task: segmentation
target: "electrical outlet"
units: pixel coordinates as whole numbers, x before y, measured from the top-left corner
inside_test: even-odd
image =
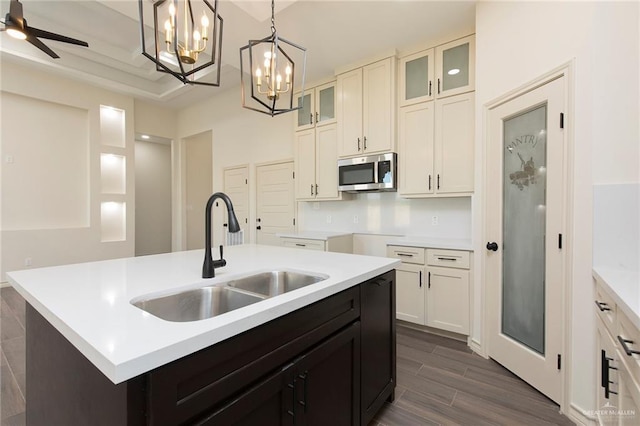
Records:
[[[26,257],[24,260],[24,266],[32,266],[32,258],[30,257]]]
[[[331,215],[327,215],[326,218],[326,222],[327,224],[331,224],[332,223],[332,219]]]
[[[439,219],[438,216],[432,216],[432,224],[433,226],[437,226],[438,224]]]
[[[353,218],[353,222],[354,224],[358,224],[359,223],[359,219],[358,215],[354,215]]]

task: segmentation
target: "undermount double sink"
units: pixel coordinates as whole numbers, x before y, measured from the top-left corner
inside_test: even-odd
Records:
[[[232,279],[228,281],[205,286],[168,295],[153,297],[143,297],[137,300],[131,301],[133,305],[151,314],[167,321],[184,322],[201,320],[213,317],[239,308],[325,280],[329,277],[324,275],[282,270],[274,270]]]

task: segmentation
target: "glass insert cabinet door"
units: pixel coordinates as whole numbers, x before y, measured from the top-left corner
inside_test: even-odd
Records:
[[[430,49],[400,59],[400,106],[405,106],[432,99],[435,91],[434,64],[434,49]]]
[[[295,124],[296,130],[304,130],[320,125],[330,124],[336,122],[336,96],[335,81],[326,84],[306,89],[303,97],[300,92],[294,95],[295,104],[301,108],[296,111],[296,122]]]
[[[542,105],[503,121],[503,188],[502,307],[501,323],[502,333],[544,356],[545,350],[545,256],[546,205],[547,183],[546,177],[547,145],[546,141],[547,123],[547,105]]]
[[[436,96],[448,96],[470,91],[475,89],[475,39],[473,35],[459,40],[437,47],[436,52],[437,67]]]

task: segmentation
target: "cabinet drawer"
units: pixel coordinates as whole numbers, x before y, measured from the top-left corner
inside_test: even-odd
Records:
[[[617,307],[614,301],[604,289],[596,282],[595,302],[597,307],[596,309],[597,315],[601,318],[607,329],[612,335],[616,335],[616,325]]]
[[[427,249],[427,264],[431,266],[437,266],[454,268],[465,269],[469,269],[470,265],[470,256],[468,251],[447,250],[431,249]]]
[[[617,312],[618,326],[618,331],[615,335],[615,339],[620,351],[620,357],[630,372],[631,377],[640,378],[640,353],[635,353],[627,354],[626,349],[631,351],[640,352],[640,332],[623,312]],[[625,347],[623,347],[620,339],[625,339],[624,343]]]
[[[283,238],[282,245],[286,247],[301,248],[303,249],[325,251],[325,241],[319,240],[304,239],[292,238],[294,239]]]
[[[419,264],[424,265],[425,261],[425,249],[416,247],[394,246],[387,246],[387,257],[402,259],[403,263],[408,263]]]

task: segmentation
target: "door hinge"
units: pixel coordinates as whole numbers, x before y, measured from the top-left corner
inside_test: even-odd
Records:
[[[248,184],[248,179],[245,179],[245,184]]]
[[[295,172],[292,172],[293,179],[295,179]]]
[[[560,128],[563,129],[564,129],[564,113],[560,113]]]
[[[558,234],[558,248],[561,249],[562,249],[562,234]]]
[[[560,370],[561,370],[561,354],[558,354],[557,357],[557,369]]]

